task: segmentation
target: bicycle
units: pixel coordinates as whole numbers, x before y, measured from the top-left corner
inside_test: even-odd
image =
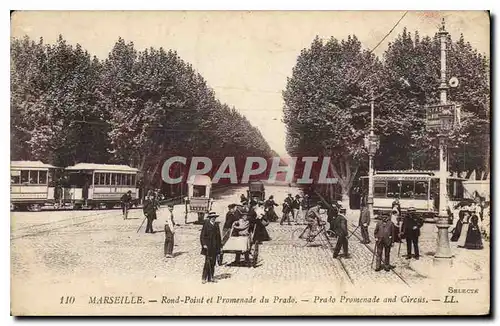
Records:
[[[292,241],[296,242],[298,239],[305,240],[305,243],[298,246],[306,246],[311,244],[315,242],[319,235],[323,235],[326,240],[330,246],[332,245],[330,242],[330,238],[336,237],[336,234],[332,231],[326,229],[326,222],[321,221],[317,226],[316,224],[317,230],[313,230],[313,224],[309,224],[303,229],[297,229],[292,232]]]

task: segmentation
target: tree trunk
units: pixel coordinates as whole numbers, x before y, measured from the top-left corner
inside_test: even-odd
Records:
[[[356,177],[358,169],[358,164],[352,165],[349,157],[344,157],[338,159],[335,163],[338,165],[338,169],[333,162],[330,162],[330,167],[331,171],[335,178],[337,178],[338,182],[341,187],[342,201],[342,205],[346,210],[346,215],[350,209],[350,198],[349,194],[355,177]]]

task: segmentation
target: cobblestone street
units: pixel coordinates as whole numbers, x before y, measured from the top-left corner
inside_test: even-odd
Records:
[[[138,231],[143,220],[142,209],[135,209],[130,212],[128,221],[121,218],[121,210],[40,212],[36,213],[16,212],[12,213],[11,256],[12,280],[19,296],[29,288],[49,289],[55,294],[67,293],[68,284],[74,284],[73,294],[83,297],[90,291],[119,293],[123,292],[123,284],[136,284],[157,290],[158,294],[177,289],[188,286],[192,293],[220,293],[248,289],[248,295],[262,293],[271,288],[276,292],[297,289],[307,303],[316,293],[338,294],[352,288],[362,292],[365,287],[386,286],[406,288],[429,281],[420,273],[417,263],[397,257],[397,243],[391,252],[392,262],[397,268],[390,272],[375,272],[371,267],[373,245],[367,246],[359,242],[359,229],[349,240],[350,259],[333,259],[331,245],[335,245],[336,239],[330,239],[330,244],[319,236],[314,243],[306,245],[304,241],[291,236],[305,227],[304,225],[282,225],[273,222],[267,227],[272,240],[259,246],[259,258],[257,268],[231,265],[235,254],[224,254],[224,265],[216,267],[216,278],[220,281],[215,285],[201,285],[201,272],[204,257],[200,254],[199,233],[202,226],[192,224],[196,219],[196,215],[189,215],[188,225],[184,225],[183,205],[176,205],[174,211],[175,221],[181,225],[177,227],[175,236],[174,259],[163,259],[164,223],[169,211],[164,207],[160,211],[154,224],[155,234],[144,234],[145,225]],[[485,243],[485,250],[473,252],[454,248],[456,265],[466,264],[479,273],[488,261],[489,244]],[[218,219],[222,226],[228,203],[238,202],[239,194],[245,192],[243,187],[218,196],[212,208],[222,216]],[[435,241],[434,225],[425,224],[421,241],[423,256],[419,264],[423,264],[431,259]],[[268,188],[280,204],[289,191],[297,193],[298,189],[277,186]],[[352,211],[348,216],[350,232],[354,231],[359,211]],[[375,222],[371,223],[369,232],[372,239]],[[489,269],[483,268],[481,277],[486,277]],[[406,253],[404,243],[400,255]]]

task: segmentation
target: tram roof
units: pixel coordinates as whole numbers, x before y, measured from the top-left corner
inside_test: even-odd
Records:
[[[124,172],[138,172],[139,170],[126,165],[105,164],[87,163],[78,163],[78,164],[66,168],[66,170],[70,171],[83,170],[94,170],[103,171]]]
[[[402,174],[421,175],[432,175],[430,176],[437,174],[437,171],[429,170],[388,170],[384,171],[375,171],[375,174]]]
[[[388,170],[386,171],[375,171],[374,176],[377,177],[388,180],[389,179],[398,178],[405,175],[408,180],[427,178],[434,178],[439,175],[439,171],[429,170]],[[465,180],[464,178],[457,177],[450,174],[447,179]],[[360,178],[368,178],[368,176],[363,176]]]
[[[29,169],[27,168],[36,169],[45,169],[56,168],[55,166],[48,164],[44,163],[41,161],[11,161],[11,168],[20,168],[20,169],[24,168]]]

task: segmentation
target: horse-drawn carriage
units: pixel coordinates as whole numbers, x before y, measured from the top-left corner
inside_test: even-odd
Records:
[[[210,177],[203,175],[194,175],[187,180],[188,188],[188,196],[184,198],[185,206],[185,221],[187,224],[187,218],[189,213],[194,212],[198,215],[197,223],[203,224],[206,215],[211,209],[213,201],[210,197],[211,187],[211,181]]]
[[[264,185],[262,181],[253,181],[249,183],[249,188],[247,191],[247,198],[251,201],[265,201],[265,189]]]

